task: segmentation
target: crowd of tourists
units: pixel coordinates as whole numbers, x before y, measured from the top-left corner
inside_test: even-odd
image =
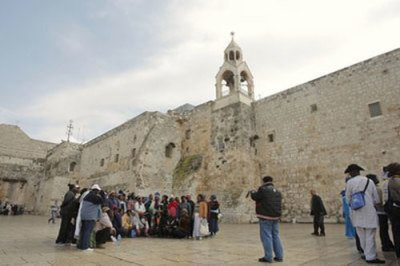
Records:
[[[392,163],[382,168],[383,184],[379,185],[381,183],[377,175],[373,174],[361,175],[363,168],[355,164],[349,165],[345,172],[349,175],[346,179],[346,189],[341,192],[343,205],[343,210],[346,224],[345,229],[345,235],[350,238],[355,238],[357,249],[363,259],[370,263],[385,263],[384,261],[377,258],[375,239],[376,230],[379,228],[379,233],[382,251],[387,252],[395,252],[397,258],[400,258],[400,163]],[[394,241],[392,242],[389,235],[389,220],[390,222]]]
[[[184,238],[191,238],[199,240],[207,236],[214,236],[218,231],[218,220],[221,216],[219,203],[215,195],[212,195],[208,202],[203,194],[199,194],[194,202],[189,194],[180,197],[161,195],[157,192],[146,197],[138,196],[134,193],[114,192],[108,192],[101,190],[100,186],[96,184],[89,189],[82,189],[77,185],[70,184],[60,208],[61,223],[59,233],[56,241],[56,245],[76,245],[80,250],[90,251],[101,246],[108,241],[118,241],[122,238],[145,237]],[[52,216],[49,221],[54,220],[58,210],[57,204],[54,204],[51,209]]]
[[[344,172],[348,176],[345,178],[346,188],[341,192],[343,204],[343,213],[346,225],[345,230],[345,235],[350,238],[356,238],[356,245],[362,259],[371,264],[384,264],[385,260],[378,259],[375,240],[376,229],[379,228],[382,251],[387,252],[395,252],[396,256],[400,259],[400,163],[391,163],[383,168],[383,185],[379,186],[379,180],[377,175],[369,174],[365,176],[361,175],[363,168],[355,164],[349,165]],[[269,176],[264,176],[262,185],[256,190],[249,191],[249,195],[256,203],[256,213],[259,220],[260,234],[264,250],[264,256],[259,258],[259,262],[270,263],[274,261],[282,262],[284,253],[279,234],[279,220],[281,215],[282,195],[273,185],[273,178]],[[320,236],[325,236],[324,217],[327,213],[322,200],[315,190],[311,190],[311,213],[314,217],[314,231],[311,235]],[[393,243],[390,239],[388,220],[391,224]]]
[[[20,215],[24,213],[24,207],[23,205],[13,204],[9,202],[4,202],[4,203],[0,201],[0,215],[6,215],[4,216],[11,215]]]

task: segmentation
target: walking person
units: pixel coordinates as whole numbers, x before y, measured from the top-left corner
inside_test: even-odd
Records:
[[[369,174],[365,176],[372,181],[373,181],[376,186],[377,191],[380,202],[375,206],[378,215],[379,225],[379,231],[381,243],[381,247],[384,252],[394,251],[394,246],[391,240],[388,232],[389,228],[388,221],[388,217],[384,209],[383,204],[384,206],[383,194],[382,189],[378,186],[379,182],[379,181],[376,175],[372,174]]]
[[[51,220],[53,224],[55,224],[55,220],[58,214],[59,208],[57,200],[56,199],[54,205],[51,205],[51,209],[50,207],[51,212],[51,216],[48,220],[48,222],[49,224]]]
[[[322,200],[320,196],[314,191],[316,190],[311,190],[310,192],[312,196],[311,201],[311,215],[314,216],[313,223],[314,227],[314,231],[311,235],[320,236],[325,236],[324,217],[327,213]]]
[[[378,227],[378,217],[376,211],[375,206],[379,201],[379,197],[374,183],[370,181],[367,177],[360,175],[360,171],[365,170],[356,164],[350,164],[344,172],[349,174],[352,178],[347,182],[346,189],[346,197],[350,203],[351,211],[351,219],[354,226],[360,239],[360,243],[364,253],[362,257],[367,263],[378,264],[383,264],[386,262],[377,258],[375,239],[376,230]],[[360,204],[356,209],[356,199],[360,199],[359,192],[364,199],[364,205]],[[353,197],[355,201],[351,201]],[[363,202],[361,200],[357,202]]]
[[[259,259],[259,262],[274,262],[272,261],[283,262],[283,249],[279,235],[279,221],[281,214],[282,197],[280,192],[273,186],[273,178],[269,176],[266,176],[262,178],[263,184],[259,187],[258,191],[249,191],[252,199],[256,202],[256,214],[259,220],[261,240],[264,248],[264,256]],[[272,252],[274,252],[275,256],[274,259]]]
[[[392,163],[386,166],[387,175],[390,179],[388,183],[388,200],[386,208],[388,211],[389,216],[392,226],[392,230],[394,242],[395,250],[397,258],[400,258],[400,163]]]

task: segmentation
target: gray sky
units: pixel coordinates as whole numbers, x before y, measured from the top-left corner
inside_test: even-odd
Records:
[[[223,52],[230,40],[230,31],[236,31],[235,40],[242,47],[244,59],[248,64],[254,76],[256,98],[267,96],[399,47],[400,41],[400,0],[344,0],[326,1],[308,0],[298,1],[280,0],[241,1],[231,0],[175,0],[166,1],[138,0],[73,0],[65,1],[43,0],[5,0],[0,3],[0,123],[17,124],[33,138],[57,142],[65,138],[66,126],[69,119],[74,119],[74,138],[79,141],[91,139],[145,111],[165,111],[186,103],[197,105],[215,98],[215,76],[223,61]]]

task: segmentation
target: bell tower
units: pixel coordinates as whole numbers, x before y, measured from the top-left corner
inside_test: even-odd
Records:
[[[234,32],[231,33],[232,39],[224,52],[224,63],[220,68],[216,76],[216,95],[215,108],[218,109],[237,102],[242,102],[250,106],[254,99],[254,88],[253,77],[247,64],[243,59],[243,54],[241,49],[234,40]]]

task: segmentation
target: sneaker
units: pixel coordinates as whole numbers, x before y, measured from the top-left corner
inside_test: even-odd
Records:
[[[325,233],[320,233],[319,236],[325,236]]]
[[[56,246],[64,246],[67,244],[63,243],[59,242],[60,243],[55,243]]]
[[[78,245],[75,243],[70,243],[70,246],[76,247]]]
[[[385,261],[383,260],[381,260],[377,258],[373,260],[368,260],[365,262],[372,264],[385,264]]]
[[[109,237],[111,238],[112,242],[116,242],[118,240],[113,236]]]
[[[283,262],[283,258],[279,258],[276,257],[275,256],[274,261],[279,262]]]
[[[310,234],[312,235],[319,236],[319,234],[314,232],[312,233]]]
[[[274,261],[271,261],[264,258],[266,257],[263,257],[258,259],[259,262],[271,263]]]
[[[90,252],[94,250],[95,249],[89,248],[82,250],[84,252]]]

